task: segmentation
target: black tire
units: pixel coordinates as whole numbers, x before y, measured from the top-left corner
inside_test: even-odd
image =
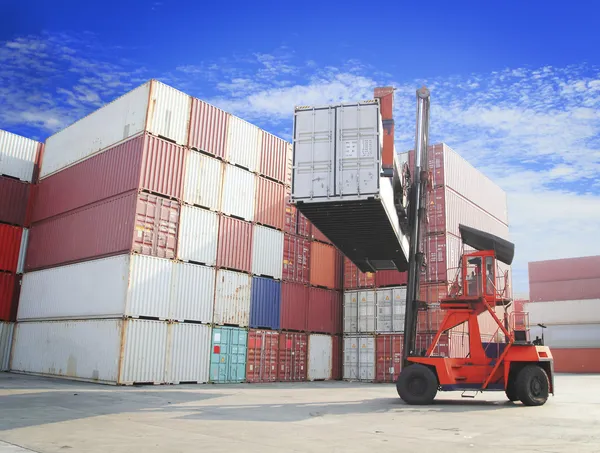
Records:
[[[517,392],[514,378],[511,376],[508,381],[507,387],[505,392],[508,399],[512,402],[519,400],[519,397]]]
[[[527,365],[518,374],[515,385],[517,393],[521,402],[527,406],[541,406],[547,401],[549,393],[549,380],[545,370],[536,365]]]
[[[408,366],[402,370],[396,384],[398,394],[402,400],[411,405],[426,405],[432,403],[437,393],[438,387],[438,379],[434,372],[429,368],[420,364],[414,364]]]

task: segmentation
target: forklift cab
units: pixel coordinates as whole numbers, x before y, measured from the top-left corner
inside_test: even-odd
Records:
[[[498,290],[496,270],[497,266],[495,254],[493,250],[488,250],[470,253],[463,255],[461,269],[462,279],[463,295],[470,299],[484,297],[489,304],[493,306],[497,305],[497,299],[502,299],[502,295]]]

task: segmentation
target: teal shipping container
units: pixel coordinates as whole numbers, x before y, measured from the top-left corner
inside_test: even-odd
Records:
[[[248,331],[242,328],[228,327],[214,327],[212,337],[210,375],[210,382],[217,383],[237,383],[246,381],[246,363]]]

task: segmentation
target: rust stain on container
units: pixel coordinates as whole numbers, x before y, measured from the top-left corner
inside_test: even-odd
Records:
[[[251,272],[252,255],[253,233],[252,224],[239,219],[221,215],[219,231],[217,258],[217,266],[224,268],[247,272]]]
[[[144,193],[138,196],[136,208],[135,221],[135,230],[132,248],[132,251],[146,255],[155,256],[161,258],[173,259],[176,257],[180,206],[177,201],[167,199]]]
[[[307,377],[308,336],[304,333],[282,332],[279,335],[278,375],[278,380],[284,382],[293,382],[306,381]]]
[[[287,149],[288,145],[287,142],[269,133],[262,131],[262,147],[260,161],[260,174],[266,176],[282,183],[285,183],[286,178]]]
[[[342,327],[342,315],[343,311],[342,304],[342,292],[312,287],[309,290],[309,298],[307,323],[308,331],[329,334],[337,334],[341,333]]]
[[[270,226],[283,231],[285,224],[285,186],[276,182],[267,179],[262,177],[256,177],[256,190],[254,222],[264,225]]]
[[[28,183],[4,176],[0,176],[0,222],[15,225],[22,226],[26,226],[26,216],[32,185]]]
[[[307,319],[309,304],[309,288],[303,284],[297,283],[283,282],[281,288],[282,288],[281,303],[281,313],[280,328],[284,330],[308,331]]]
[[[196,98],[192,98],[189,138],[188,146],[193,149],[208,153],[222,159],[226,159],[226,151],[227,129],[229,118],[229,114],[224,111]]]
[[[279,339],[279,333],[275,331],[250,329],[248,335],[246,370],[247,381],[256,383],[261,382],[276,382],[278,373]]]

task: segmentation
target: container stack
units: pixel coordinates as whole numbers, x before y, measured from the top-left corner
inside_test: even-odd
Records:
[[[600,256],[585,257],[533,262],[529,263],[530,302],[525,303],[523,310],[528,313],[532,339],[544,336],[544,343],[550,347],[555,361],[556,372],[577,373],[600,373]],[[543,330],[538,324],[542,324],[547,327]]]
[[[341,323],[340,284],[336,283],[335,265],[339,252],[312,238],[309,223],[291,225],[285,208],[291,173],[291,148],[284,141],[232,115],[153,79],[110,103],[47,139],[37,198],[34,207],[11,365],[13,371],[67,377],[117,384],[207,382],[258,382],[333,378],[336,309]],[[306,281],[300,280],[301,290],[282,288],[282,281],[298,281],[285,272],[284,253],[295,257],[286,237],[306,238],[318,272],[311,273],[309,260]],[[305,321],[295,327],[295,316],[285,318],[285,309],[300,311],[305,310]]]
[[[21,277],[23,270],[24,258],[27,242],[31,203],[33,198],[34,186],[37,177],[39,160],[43,145],[38,142],[0,129],[0,371],[7,370],[21,284]]]

